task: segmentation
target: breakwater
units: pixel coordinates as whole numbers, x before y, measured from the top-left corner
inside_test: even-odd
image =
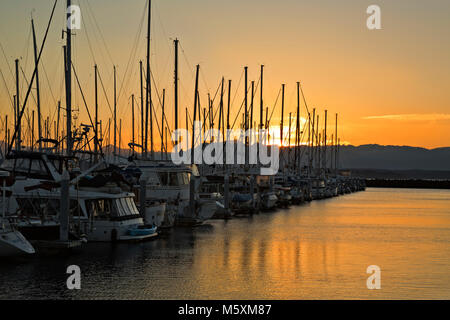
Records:
[[[413,188],[434,189],[450,189],[450,180],[435,180],[413,179],[366,179],[366,187],[387,188]]]

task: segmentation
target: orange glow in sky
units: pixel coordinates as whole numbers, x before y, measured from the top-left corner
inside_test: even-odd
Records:
[[[309,110],[315,109],[320,118],[320,133],[323,127],[324,110],[328,110],[328,141],[334,132],[334,114],[339,113],[338,135],[341,141],[356,145],[366,144],[407,145],[431,148],[448,146],[450,134],[450,41],[449,1],[398,0],[381,3],[382,30],[370,30],[366,27],[367,3],[354,0],[295,1],[291,0],[214,1],[210,0],[174,1],[152,0],[151,68],[153,76],[151,87],[155,114],[153,119],[155,148],[159,148],[160,140],[158,127],[161,123],[162,92],[165,88],[165,111],[170,128],[174,128],[173,39],[179,38],[179,128],[185,128],[187,108],[192,119],[193,114],[195,65],[200,64],[199,89],[201,108],[207,107],[208,92],[214,100],[213,106],[218,109],[220,92],[216,94],[221,78],[225,77],[224,106],[228,100],[227,80],[232,79],[231,100],[231,122],[236,117],[244,97],[243,67],[248,66],[249,88],[255,80],[254,117],[259,122],[259,65],[264,64],[264,108],[274,113],[271,123],[274,139],[279,141],[279,125],[281,114],[281,97],[277,99],[282,83],[286,84],[284,122],[287,134],[290,111],[295,116],[297,104],[296,82],[300,81]],[[81,7],[82,28],[73,33],[73,60],[91,115],[94,111],[94,64],[98,65],[101,82],[99,86],[99,114],[105,139],[108,135],[108,120],[112,118],[113,98],[113,64],[117,69],[117,122],[122,119],[121,141],[123,149],[132,139],[131,95],[135,94],[135,140],[140,140],[140,104],[139,59],[145,63],[146,49],[146,0],[101,0],[93,1],[73,1]],[[38,43],[42,41],[52,2],[3,0],[0,5],[0,136],[3,141],[6,115],[11,129],[14,117],[12,97],[15,93],[14,59],[19,58],[21,67],[20,94],[22,103],[33,71],[33,52],[30,13],[35,20]],[[64,80],[61,31],[64,27],[64,1],[59,1],[44,51],[40,75],[42,109],[44,121],[48,117],[53,133],[58,101],[64,106]],[[87,111],[74,78],[72,88],[75,125],[90,123]],[[36,90],[33,88],[23,122],[27,125],[32,122],[32,111],[36,111]],[[306,105],[301,97],[301,117],[306,118]],[[64,109],[61,109],[60,123],[65,124]]]

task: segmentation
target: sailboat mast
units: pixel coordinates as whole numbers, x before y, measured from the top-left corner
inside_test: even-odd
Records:
[[[133,147],[131,148],[134,148],[135,140],[135,118],[134,101],[134,95],[133,93],[131,97],[132,101],[132,145]]]
[[[95,137],[94,142],[95,158],[95,162],[99,161],[98,160],[99,141],[98,132],[98,86],[97,73],[98,75],[97,65],[94,66],[95,84],[95,122],[94,127],[95,133],[94,131]]]
[[[244,67],[245,73],[245,106],[244,123],[244,127],[245,147],[245,164],[248,165],[249,159],[249,149],[248,145],[249,143],[247,134],[248,128],[248,67],[246,66]]]
[[[285,84],[282,84],[282,105],[281,114],[280,131],[280,147],[284,146],[283,145],[283,124],[284,112],[285,94]]]
[[[165,125],[164,127],[165,113],[165,89],[163,89],[162,98],[162,110],[161,129],[161,161],[163,158],[163,153],[165,149],[167,153],[167,146],[165,145],[164,138],[164,131]]]
[[[16,81],[16,103],[17,125],[16,123],[17,129],[17,145],[16,143],[17,150],[21,150],[21,128],[20,113],[20,109],[19,80],[19,61],[17,58],[15,61]]]
[[[327,110],[325,110],[325,118],[324,131],[324,135],[323,139],[324,143],[323,158],[323,167],[326,173],[327,165]]]
[[[175,57],[174,66],[174,119],[175,123],[174,127],[176,133],[178,129],[178,44],[179,40],[175,38],[174,43],[174,53]],[[175,145],[176,145],[178,141],[178,137],[176,134],[175,139]]]
[[[292,116],[292,112],[289,112],[289,121],[288,138],[288,167],[290,167],[291,157],[291,126]]]
[[[294,167],[294,171],[297,167],[297,162],[298,164],[298,168],[300,171],[301,164],[299,159],[300,153],[300,134],[301,130],[300,125],[300,82],[297,82],[297,101],[296,122],[296,129],[295,138]]]
[[[254,89],[255,81],[252,81],[251,84],[251,90],[252,94],[251,96],[250,113],[250,119],[249,128],[252,129],[253,129],[253,119],[254,95]]]
[[[264,65],[261,65],[260,83],[260,129],[263,129],[263,73]]]
[[[41,118],[41,114],[40,95],[39,82],[38,65],[38,61],[37,44],[35,30],[34,21],[32,18],[31,22],[32,26],[33,40],[34,56],[35,60],[36,76],[36,95],[37,105],[38,129],[39,151],[42,151],[42,144],[41,139],[42,135]]]
[[[5,139],[4,137],[5,144],[4,142],[5,150],[5,155],[7,154],[8,150],[9,139],[8,138],[8,115],[5,115]]]
[[[227,131],[230,130],[230,116],[231,98],[231,90],[232,80],[228,80],[228,93],[227,110]],[[228,137],[227,138],[228,140]]]
[[[335,119],[335,160],[334,158],[335,162],[334,166],[335,168],[335,173],[337,176],[337,170],[338,158],[337,160],[338,153],[337,155],[338,149],[338,115],[336,112]]]
[[[150,46],[151,24],[151,0],[149,0],[148,6],[147,33],[147,40],[146,71],[146,101],[145,108],[146,112],[145,127],[145,153],[147,156],[148,148],[148,131],[149,111],[151,116],[151,99],[150,76],[151,78],[150,71]],[[151,151],[153,157],[153,149],[152,132],[150,133],[151,145]]]
[[[195,125],[197,113],[198,95],[198,86],[199,70],[200,66],[198,64],[196,67],[196,78],[195,83],[194,102],[194,112],[192,125],[193,127],[192,132],[192,136],[191,155],[191,162],[193,165],[195,161],[194,157],[195,143],[195,136],[196,132]],[[199,116],[200,118],[200,113]]]
[[[218,129],[220,135],[221,129],[223,130],[222,124],[223,122],[223,105],[224,83],[224,79],[222,76],[221,83],[221,91],[220,95],[219,112]],[[222,138],[223,140],[223,137]],[[220,139],[219,140],[220,142]]]
[[[67,147],[67,153],[69,156],[72,155],[73,149],[72,124],[72,108],[71,104],[72,100],[71,83],[72,74],[71,71],[72,62],[71,53],[71,16],[72,12],[67,9],[71,7],[71,0],[67,0],[66,13],[66,19],[67,23],[66,36],[67,36],[66,43],[66,51],[65,49],[66,61],[65,72],[66,78],[65,82],[66,104],[66,113]]]
[[[140,68],[140,86],[141,98],[140,96],[141,104],[141,145],[143,153],[145,151],[144,148],[144,105],[143,86],[143,68],[142,61],[139,62]]]
[[[116,137],[117,131],[117,116],[116,112],[117,107],[116,90],[116,68],[115,65],[113,69],[114,71],[114,109],[113,113],[114,120],[113,118],[114,123],[113,126],[114,134],[113,132],[114,145],[113,154],[115,159],[117,152],[117,135]]]
[[[30,145],[31,151],[34,151],[34,139],[35,123],[35,112],[33,109],[32,114],[32,123],[31,136],[31,140]]]

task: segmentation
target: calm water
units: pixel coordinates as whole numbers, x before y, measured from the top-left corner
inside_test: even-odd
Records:
[[[113,299],[366,299],[450,299],[450,190],[374,189],[366,191],[259,215],[227,221],[217,220],[195,229],[176,229],[163,238],[140,244],[89,244],[82,252],[66,257],[42,258],[29,261],[0,262],[0,298]],[[67,265],[78,264],[82,271],[82,290],[69,292],[65,286]],[[366,285],[366,267],[377,264],[381,269],[381,290],[367,290]]]

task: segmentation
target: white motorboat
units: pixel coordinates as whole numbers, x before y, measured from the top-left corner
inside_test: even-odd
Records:
[[[262,208],[266,210],[271,210],[275,208],[278,201],[278,197],[276,196],[275,192],[267,191],[269,192],[265,192],[262,196]]]
[[[162,201],[166,202],[165,218],[161,227],[171,227],[170,223],[189,225],[198,225],[209,219],[214,215],[215,211],[213,207],[217,205],[214,201],[207,200],[199,198],[200,179],[196,179],[195,192],[195,209],[193,213],[189,208],[190,200],[190,183],[192,176],[198,177],[199,174],[196,166],[176,165],[171,162],[167,161],[134,160],[133,163],[142,173],[139,180],[146,181],[146,201]],[[135,184],[134,189],[137,190],[140,186]]]
[[[2,199],[2,216],[0,219],[0,257],[8,257],[21,255],[34,254],[35,252],[33,247],[25,238],[19,231],[15,230],[6,218],[6,195],[7,191],[6,186],[6,179],[9,175],[9,172],[4,171],[0,171],[0,177],[2,181],[2,187],[1,191]]]
[[[9,257],[14,256],[34,254],[35,251],[33,247],[18,230],[14,230],[13,228],[7,227],[6,223],[2,221],[2,225],[0,231],[0,257]]]
[[[144,226],[143,219],[135,206],[133,193],[124,192],[112,183],[105,184],[101,187],[89,187],[89,179],[83,183],[70,183],[69,192],[70,203],[69,207],[70,233],[73,237],[86,237],[88,241],[110,241],[141,240],[156,236],[156,228],[148,228]],[[18,230],[29,240],[58,240],[60,225],[59,221],[61,190],[59,183],[62,172],[58,171],[47,155],[40,153],[27,154],[25,159],[23,154],[16,154],[14,160],[28,161],[30,168],[38,167],[43,168],[38,174],[47,179],[41,179],[23,174],[16,176],[14,183],[11,187],[12,195],[9,208],[18,207],[17,211],[10,211],[10,216],[16,221]]]

